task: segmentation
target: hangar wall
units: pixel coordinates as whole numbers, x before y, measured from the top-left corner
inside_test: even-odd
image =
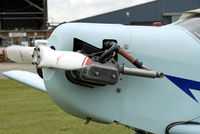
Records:
[[[200,8],[200,0],[157,0],[155,1],[139,5],[126,8],[111,12],[98,15],[78,20],[72,21],[75,22],[82,22],[101,23],[115,23],[128,25],[132,24],[133,25],[152,25],[154,21],[155,22],[161,22],[164,24],[168,24],[173,22],[177,20],[180,16],[182,12],[194,9]]]
[[[0,0],[0,47],[5,47],[12,44],[30,46],[32,45],[32,40],[37,39],[46,39],[50,35],[50,31],[47,28],[47,21],[48,17],[47,10],[47,0]]]

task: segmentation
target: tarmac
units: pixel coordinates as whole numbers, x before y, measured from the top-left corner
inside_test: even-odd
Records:
[[[36,69],[33,65],[29,64],[18,64],[14,62],[0,62],[0,79],[7,79],[7,77],[3,76],[2,73],[10,70],[20,70],[27,71],[31,72],[36,73]]]

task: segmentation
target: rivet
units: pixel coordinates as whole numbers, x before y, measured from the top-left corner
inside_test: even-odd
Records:
[[[112,78],[115,79],[116,77],[116,75],[112,75]]]
[[[99,74],[99,72],[95,72],[95,76],[98,76]]]
[[[118,93],[122,92],[121,91],[121,88],[117,88],[116,91]]]
[[[128,48],[129,50],[129,48],[128,44],[124,44],[123,48],[127,50]]]

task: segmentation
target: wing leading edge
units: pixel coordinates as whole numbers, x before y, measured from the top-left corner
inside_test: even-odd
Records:
[[[3,72],[2,74],[7,77],[11,79],[15,80],[26,85],[30,86],[39,90],[43,92],[47,92],[47,91],[44,84],[43,79],[40,78],[37,74],[25,71],[17,70],[10,70],[12,71]]]

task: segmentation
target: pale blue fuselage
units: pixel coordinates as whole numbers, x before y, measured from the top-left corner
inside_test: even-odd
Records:
[[[200,122],[200,109],[200,105],[173,83],[165,77],[161,79],[152,79],[139,77],[120,75],[121,80],[114,86],[107,85],[107,86],[93,88],[93,89],[82,86],[76,85],[68,81],[65,75],[65,71],[58,69],[50,69],[44,68],[43,71],[45,85],[48,92],[51,97],[55,102],[59,106],[65,111],[78,117],[86,119],[88,117],[97,122],[110,123],[116,121],[123,124],[158,134],[164,133],[166,126],[174,122],[191,120],[195,118],[195,121]],[[114,25],[104,24],[70,23],[59,26],[52,34],[48,41],[48,46],[55,46],[56,50],[60,50],[73,51],[73,38],[77,38],[95,46],[95,47],[102,48],[102,43],[104,39],[114,39],[122,48],[126,45],[129,45],[127,51],[133,56],[137,58],[150,68],[168,75],[184,78],[196,81],[200,81],[200,75],[199,71],[200,67],[200,41],[196,37],[186,30],[173,24],[161,27],[134,26]],[[132,67],[134,66],[122,57],[119,55],[119,63],[121,67],[124,62],[125,66]],[[200,94],[196,91],[191,93],[200,101]],[[121,92],[117,94],[116,89],[121,87]]]

